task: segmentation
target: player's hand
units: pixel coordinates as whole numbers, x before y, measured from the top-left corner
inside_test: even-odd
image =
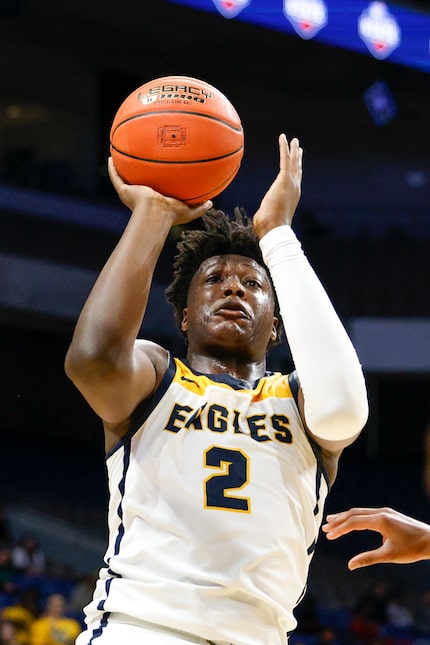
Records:
[[[253,219],[253,226],[260,240],[270,229],[283,225],[291,225],[301,194],[302,168],[303,151],[297,138],[292,139],[290,145],[284,133],[279,136],[280,167],[279,173],[264,197]]]
[[[380,533],[382,540],[381,546],[373,550],[361,553],[350,559],[348,566],[350,570],[381,563],[394,563],[401,564],[414,562],[430,558],[430,526],[390,508],[353,508],[347,511],[326,516],[327,522],[321,527],[329,540],[333,540],[341,536],[357,530],[370,530]]]
[[[212,202],[208,200],[200,204],[194,205],[190,205],[174,198],[165,196],[148,186],[134,185],[126,184],[117,172],[111,156],[108,160],[108,170],[111,181],[121,201],[133,212],[137,210],[148,213],[154,212],[156,217],[171,218],[170,226],[188,223],[204,215],[212,206]]]

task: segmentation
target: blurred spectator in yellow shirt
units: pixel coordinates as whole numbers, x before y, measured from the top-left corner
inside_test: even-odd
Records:
[[[37,587],[32,586],[23,589],[15,603],[7,606],[0,610],[0,618],[13,623],[15,630],[15,635],[18,645],[31,645],[31,627],[35,619],[39,617],[40,613],[40,607],[39,603],[40,597],[40,593]]]
[[[10,621],[4,619],[0,619],[0,645],[18,645],[16,638],[16,630],[14,624]]]
[[[81,630],[81,626],[79,622],[73,618],[67,616],[66,612],[67,608],[66,598],[60,594],[53,594],[48,597],[44,614],[33,622],[31,630],[31,645],[72,645]]]

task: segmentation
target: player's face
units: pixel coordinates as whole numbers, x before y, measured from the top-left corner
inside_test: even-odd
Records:
[[[227,354],[253,360],[260,360],[265,354],[270,341],[276,339],[277,319],[274,315],[275,300],[271,283],[265,269],[252,258],[234,254],[211,256],[203,262],[192,279],[188,293],[187,306],[183,312],[182,328],[187,334],[189,348],[193,351],[217,354]]]

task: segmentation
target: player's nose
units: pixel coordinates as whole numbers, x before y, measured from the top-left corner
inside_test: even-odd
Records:
[[[237,275],[230,276],[224,281],[223,288],[224,295],[227,296],[235,295],[239,297],[243,297],[245,293],[244,286]]]

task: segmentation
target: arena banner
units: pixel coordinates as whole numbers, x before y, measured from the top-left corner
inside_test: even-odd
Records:
[[[360,0],[169,0],[174,3],[218,14],[227,20],[233,19],[292,34],[306,40],[314,39],[325,44],[354,51],[383,60],[430,72],[430,15],[415,9],[391,2]]]

